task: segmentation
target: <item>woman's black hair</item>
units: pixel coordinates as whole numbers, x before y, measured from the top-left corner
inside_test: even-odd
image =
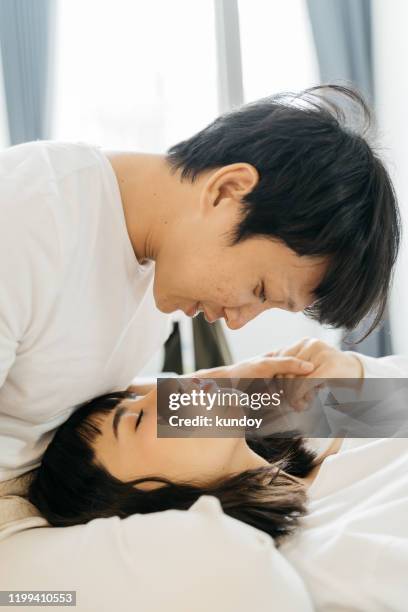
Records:
[[[259,183],[241,201],[241,220],[231,233],[230,246],[253,236],[263,236],[281,241],[299,255],[326,257],[329,264],[326,274],[314,292],[316,300],[304,313],[324,324],[353,329],[366,317],[370,322],[365,337],[378,325],[384,312],[400,241],[400,219],[395,192],[387,170],[368,139],[373,127],[372,113],[362,95],[353,87],[339,84],[325,84],[303,90],[299,93],[284,92],[246,104],[222,115],[196,134],[168,149],[166,159],[172,172],[181,171],[180,178],[194,182],[201,173],[233,163],[245,162],[254,166],[259,174]]]
[[[265,532],[274,538],[277,544],[296,529],[300,519],[306,511],[306,494],[304,485],[293,476],[306,476],[313,466],[316,454],[306,448],[300,435],[286,438],[270,436],[247,441],[250,447],[270,462],[270,466],[249,470],[227,477],[222,477],[206,486],[188,482],[176,482],[154,476],[124,482],[110,474],[95,458],[93,443],[101,432],[98,426],[98,417],[110,412],[124,399],[134,396],[126,390],[107,394],[89,402],[80,407],[59,427],[44,454],[39,468],[33,471],[27,497],[38,509],[52,526],[66,526],[86,523],[93,519],[114,516],[124,518],[137,513],[148,513],[171,509],[187,510],[201,495],[211,495],[218,498],[225,513]],[[151,490],[137,489],[137,484],[151,481],[162,483],[162,487]]]

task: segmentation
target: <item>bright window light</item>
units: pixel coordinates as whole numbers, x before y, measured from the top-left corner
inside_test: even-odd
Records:
[[[199,130],[213,120],[217,114],[216,67],[214,14],[213,3],[187,0],[58,0],[58,8],[55,101],[52,138],[60,140],[79,140],[97,144],[107,149],[134,150],[144,152],[162,152],[169,146]]]
[[[318,64],[305,0],[276,1],[266,0],[238,0],[240,25],[244,97],[247,102],[281,91],[296,91],[319,83]]]

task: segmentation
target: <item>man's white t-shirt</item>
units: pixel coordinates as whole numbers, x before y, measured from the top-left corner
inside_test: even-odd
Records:
[[[128,235],[118,184],[112,166],[99,147],[79,142],[35,141],[14,146],[0,151],[0,481],[14,478],[37,466],[57,427],[82,403],[104,393],[125,388],[166,340],[170,332],[171,317],[156,308],[153,293],[154,261],[141,265],[137,260]]]

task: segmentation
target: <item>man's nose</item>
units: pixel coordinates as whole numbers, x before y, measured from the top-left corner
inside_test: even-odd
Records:
[[[233,309],[225,309],[227,326],[231,329],[239,329],[260,314],[266,310],[277,308],[291,312],[302,312],[310,302],[310,298],[309,300],[305,300],[303,306],[297,305],[292,308],[285,307],[285,306],[278,303],[274,306],[269,303],[256,305],[254,304],[244,307]]]
[[[225,309],[226,319],[227,328],[236,330],[241,328],[257,316],[262,312],[269,309],[271,307],[262,305],[244,307],[233,309]]]

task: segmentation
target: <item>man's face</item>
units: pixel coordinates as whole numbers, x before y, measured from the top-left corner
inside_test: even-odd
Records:
[[[154,292],[157,308],[163,312],[168,313],[180,309],[192,317],[196,308],[203,310],[206,318],[210,323],[223,316],[229,329],[239,329],[262,312],[271,308],[279,308],[296,312],[301,311],[316,299],[313,293],[325,274],[327,263],[324,258],[300,257],[283,243],[262,237],[251,238],[233,246],[228,246],[227,235],[239,220],[236,201],[223,201],[223,206],[202,208],[181,219],[170,228],[156,265]],[[265,292],[266,301],[262,300]]]

